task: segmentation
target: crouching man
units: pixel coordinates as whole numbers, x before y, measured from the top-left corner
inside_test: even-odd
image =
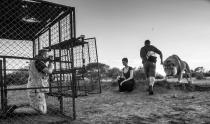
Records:
[[[35,58],[35,60],[31,60],[29,67],[29,76],[28,81],[27,88],[31,88],[42,87],[39,89],[29,89],[28,91],[28,95],[31,108],[32,107],[36,110],[42,113],[42,114],[46,114],[47,112],[47,108],[45,96],[45,93],[49,92],[49,88],[43,88],[45,87],[49,87],[49,83],[48,82],[49,78],[49,74],[51,74],[54,68],[53,66],[52,57],[51,58],[48,54],[48,50],[46,49],[42,49],[44,50],[40,50],[38,54]],[[47,62],[48,64],[48,65],[46,64]]]

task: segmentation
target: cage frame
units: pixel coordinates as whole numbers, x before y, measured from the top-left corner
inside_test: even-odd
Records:
[[[3,114],[7,113],[8,108],[7,97],[7,93],[8,91],[17,90],[39,89],[41,89],[41,87],[31,88],[18,88],[8,89],[6,84],[5,81],[7,79],[6,75],[7,77],[6,70],[7,72],[6,63],[6,59],[10,58],[15,59],[20,59],[35,60],[34,58],[37,53],[36,52],[36,46],[35,41],[37,38],[38,42],[38,50],[40,50],[40,42],[39,37],[47,31],[49,31],[49,45],[48,49],[52,50],[53,49],[53,45],[51,45],[51,28],[54,24],[58,23],[59,28],[59,43],[61,43],[62,42],[61,37],[61,30],[60,26],[61,26],[60,22],[62,19],[68,15],[70,15],[69,24],[71,25],[70,32],[70,37],[72,37],[68,40],[72,40],[73,43],[79,39],[80,39],[81,43],[79,44],[71,44],[72,46],[70,47],[73,47],[77,45],[82,45],[86,44],[85,40],[89,40],[82,37],[80,37],[76,38],[76,20],[75,9],[76,8],[67,6],[49,2],[42,0],[30,0],[33,1],[38,2],[52,6],[58,6],[62,8],[62,7],[66,9],[66,12],[65,12],[57,17],[49,23],[45,25],[45,27],[40,30],[36,34],[30,41],[31,41],[33,45],[32,47],[33,51],[32,54],[32,58],[27,57],[23,57],[11,56],[0,55],[1,60],[0,61],[0,76],[1,96],[1,105],[3,112]],[[72,86],[71,84],[72,93],[73,113],[73,119],[76,119],[75,99],[78,95],[77,96],[76,81],[77,83],[76,74],[76,70],[78,70],[79,69],[74,67],[74,53],[72,48],[71,51],[71,55],[72,59],[71,66],[72,70],[69,72],[67,72],[72,74]],[[61,114],[63,111],[63,99],[62,101],[63,96],[61,96],[60,98],[59,96],[60,104],[60,108]],[[101,93],[100,74],[99,70],[98,72],[99,80],[99,93]],[[97,51],[96,38],[91,38],[95,40],[96,53],[97,59],[97,64],[98,62],[98,55]],[[61,56],[61,47],[59,47],[59,56]],[[17,1],[26,1],[27,3],[27,0],[14,0]],[[17,40],[12,37],[11,40]],[[60,65],[60,69],[61,67],[61,61],[60,59]],[[10,39],[7,36],[6,39]],[[23,40],[29,40],[27,39],[21,39]],[[54,62],[58,62],[55,59]],[[51,88],[49,87],[44,87],[47,88]],[[19,40],[21,40],[20,39],[16,39]],[[61,88],[63,87],[62,85]],[[59,87],[54,87],[57,88]]]

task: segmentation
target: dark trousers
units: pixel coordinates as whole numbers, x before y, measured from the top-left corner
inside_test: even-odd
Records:
[[[126,91],[130,92],[134,89],[134,85],[135,85],[134,79],[130,80],[129,80],[125,82],[121,85],[120,84],[124,79],[123,78],[119,78],[118,82],[119,86],[119,91],[121,92],[125,92]]]
[[[145,73],[147,78],[150,77],[155,77],[156,71],[156,63],[147,61],[147,63],[146,61],[143,65],[144,67],[144,71]]]

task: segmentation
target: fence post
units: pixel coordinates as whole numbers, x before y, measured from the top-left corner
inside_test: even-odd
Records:
[[[96,57],[98,69],[98,76],[99,80],[98,78],[99,84],[100,93],[102,93],[101,80],[101,76],[99,67],[98,56],[97,46],[96,42],[96,38],[94,38],[95,46],[96,53]]]
[[[72,98],[73,114],[73,120],[77,119],[76,118],[76,111],[75,98],[77,97],[76,90],[76,86],[75,88],[76,84],[76,71],[74,65],[75,67],[74,62],[74,52],[73,47],[70,47],[71,53],[70,51],[71,63],[71,69],[73,69],[72,78],[71,86],[72,92]],[[71,33],[71,38],[76,38],[76,25],[75,8],[72,8],[73,10],[71,14],[70,13],[70,17]]]
[[[62,79],[63,74],[60,73],[59,89],[58,93],[59,92],[60,107],[60,111],[63,115],[63,96],[61,95],[62,93],[62,83],[63,77]],[[62,41],[62,31],[61,27],[62,29],[61,25],[61,21],[58,22],[58,27],[59,39],[59,43],[63,42]],[[61,54],[62,50],[60,46],[59,48],[59,54],[60,58],[59,67],[61,72],[62,68],[62,61],[61,63],[62,59]]]
[[[4,98],[3,100],[4,93],[3,95],[4,91],[3,82],[2,67],[2,60],[0,60],[0,79],[1,93],[1,109],[4,110],[4,105],[3,107],[4,100],[3,102]]]
[[[7,90],[6,77],[6,58],[3,58],[3,73],[4,71],[3,76],[3,112],[6,113],[7,109]]]

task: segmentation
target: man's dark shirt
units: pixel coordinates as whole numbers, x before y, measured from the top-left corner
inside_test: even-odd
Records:
[[[152,51],[162,56],[162,52],[154,46],[152,45],[145,45],[145,46],[141,48],[140,52],[140,56],[142,59],[142,63],[145,63],[147,60],[147,53],[150,51]]]
[[[38,71],[39,72],[44,73],[43,70],[43,69],[47,67],[45,63],[42,59],[43,58],[38,58],[40,59],[35,60],[35,66]]]

